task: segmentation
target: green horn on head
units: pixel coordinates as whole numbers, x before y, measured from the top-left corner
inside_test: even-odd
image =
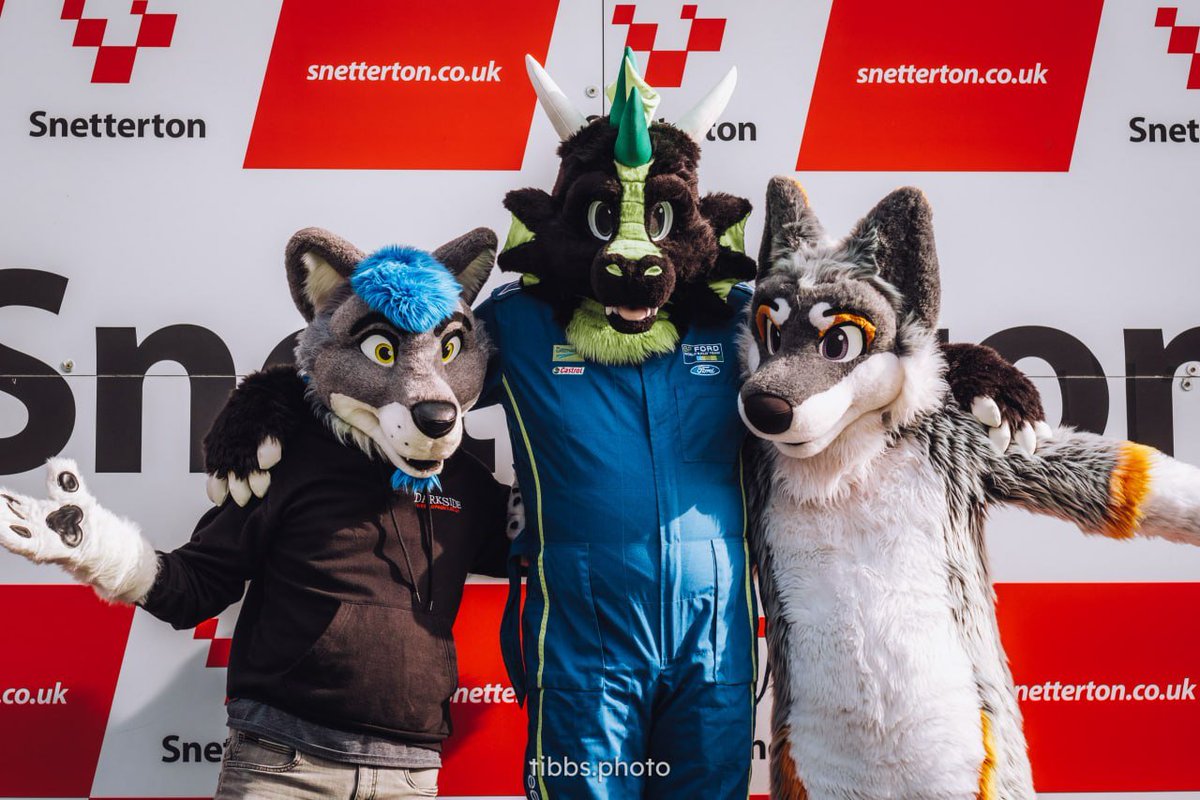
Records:
[[[628,101],[620,118],[614,154],[617,161],[626,167],[637,167],[649,163],[652,157],[652,148],[640,91],[636,86],[631,89]]]
[[[627,46],[621,61],[615,86],[615,90],[609,114],[609,122],[612,127],[618,127],[622,118],[627,101],[627,97],[629,89],[626,82],[626,72],[627,64],[637,71],[636,59],[631,48]]]

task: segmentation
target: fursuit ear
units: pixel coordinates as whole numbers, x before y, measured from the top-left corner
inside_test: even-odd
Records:
[[[872,254],[880,276],[901,291],[911,309],[929,329],[936,329],[940,306],[940,275],[932,222],[932,209],[923,192],[913,187],[904,187],[893,192],[879,202],[857,225],[844,245],[850,253]]]
[[[758,279],[763,278],[771,270],[776,259],[799,249],[803,246],[815,246],[824,239],[824,230],[811,207],[805,190],[795,179],[784,176],[775,176],[768,184],[766,196],[766,215],[758,262]]]
[[[755,275],[754,261],[745,254],[745,227],[753,206],[747,199],[724,193],[711,193],[702,198],[699,205],[701,215],[709,222],[718,238],[718,255],[712,278],[716,279],[729,278],[740,280],[751,280]]]
[[[556,203],[551,195],[542,190],[534,188],[525,188],[507,192],[502,205],[512,214],[511,226],[503,248],[497,260],[502,271],[538,274],[542,273],[543,247],[536,240],[537,235],[556,214]]]
[[[481,227],[473,230],[445,244],[433,251],[433,256],[453,274],[461,287],[461,298],[468,307],[472,304],[485,283],[495,264],[498,241],[494,231]]]
[[[300,230],[289,240],[285,252],[285,265],[289,286],[295,305],[307,322],[311,322],[317,312],[334,291],[345,283],[356,267],[367,255],[345,240],[325,230],[313,227]]]

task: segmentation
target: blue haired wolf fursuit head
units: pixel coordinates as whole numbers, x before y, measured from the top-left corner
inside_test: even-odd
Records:
[[[841,243],[828,243],[800,188],[778,177],[769,187],[767,228],[743,355],[748,377],[739,395],[743,417],[757,438],[757,510],[751,538],[757,553],[775,690],[772,724],[771,777],[773,797],[793,800],[1034,798],[1030,768],[1011,676],[999,637],[982,529],[990,507],[1005,503],[1071,521],[1086,531],[1121,539],[1140,534],[1200,544],[1200,471],[1144,446],[1062,428],[1051,431],[1034,456],[1019,448],[1001,456],[983,430],[950,396],[935,332],[939,303],[939,279],[929,203],[916,189],[901,189],[884,198]]]
[[[279,796],[306,798],[352,795],[359,764],[380,769],[371,779],[381,794],[435,794],[440,745],[450,732],[449,703],[457,682],[452,628],[468,571],[503,575],[509,542],[505,534],[508,493],[481,463],[456,451],[462,438],[462,418],[481,393],[491,346],[469,307],[495,262],[496,236],[479,228],[432,253],[392,246],[369,256],[326,231],[307,229],[293,236],[284,258],[293,299],[307,322],[296,349],[297,365],[248,377],[240,393],[280,398],[275,413],[291,420],[288,459],[281,463],[278,443],[251,450],[258,462],[246,478],[213,479],[209,490],[219,501],[227,491],[236,501],[211,510],[199,522],[189,542],[169,553],[157,553],[137,525],[99,506],[70,460],[50,461],[46,500],[0,492],[0,545],[35,562],[57,564],[109,601],[135,604],[180,629],[194,627],[245,596],[233,636],[227,680],[230,738],[216,797]],[[236,402],[223,412],[232,441],[208,442],[209,447],[262,442],[259,416],[248,419]]]

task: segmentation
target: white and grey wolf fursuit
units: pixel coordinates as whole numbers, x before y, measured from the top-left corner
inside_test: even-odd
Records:
[[[744,417],[753,434],[754,544],[758,560],[775,693],[771,755],[771,791],[776,798],[1034,798],[1030,769],[1013,684],[998,632],[982,526],[991,507],[1006,503],[1069,520],[1084,530],[1120,539],[1140,534],[1200,544],[1200,471],[1146,447],[1060,427],[1033,456],[1019,449],[1000,455],[980,426],[949,397],[934,332],[940,297],[930,207],[920,191],[904,188],[886,197],[841,243],[828,243],[801,190],[788,179],[774,179],[768,193],[767,254],[760,266],[743,356],[748,377],[740,397]]]

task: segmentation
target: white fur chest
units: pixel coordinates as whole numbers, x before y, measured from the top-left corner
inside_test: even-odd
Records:
[[[769,547],[782,619],[773,623],[788,625],[787,651],[774,657],[787,659],[794,702],[788,713],[791,749],[800,778],[814,800],[821,798],[975,798],[984,754],[979,699],[974,670],[951,611],[945,538],[948,523],[943,483],[916,445],[904,443],[873,460],[871,473],[848,493],[831,503],[803,502],[783,491],[775,491],[764,534]]]

